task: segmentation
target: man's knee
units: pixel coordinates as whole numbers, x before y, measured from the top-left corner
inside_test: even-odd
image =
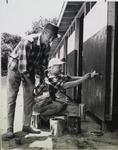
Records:
[[[60,112],[62,110],[63,106],[63,104],[57,102],[56,104],[55,102],[55,108],[56,112]]]

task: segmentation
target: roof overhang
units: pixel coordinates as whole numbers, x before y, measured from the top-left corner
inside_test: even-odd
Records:
[[[63,38],[65,34],[69,28],[69,27],[76,16],[80,10],[84,2],[85,1],[78,1],[80,2],[76,1],[65,1],[63,4],[60,15],[59,16],[58,24],[57,24],[59,28],[59,32],[58,33],[62,36],[58,39],[54,40],[54,41],[51,46],[51,50],[50,55],[50,57],[57,48],[59,44]]]
[[[71,23],[77,14],[81,7],[84,2],[82,1],[68,1],[64,2],[64,3],[62,7],[61,13],[60,14],[58,23],[59,29],[59,34],[62,36],[65,34]]]

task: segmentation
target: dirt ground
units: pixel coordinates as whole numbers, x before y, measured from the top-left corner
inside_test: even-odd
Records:
[[[66,136],[56,138],[55,142],[54,143],[54,148],[55,150],[60,149],[71,149],[75,150],[79,149],[92,150],[96,149],[101,150],[114,150],[118,149],[118,130],[117,132],[115,131],[111,133],[112,132],[106,132],[100,135],[92,134],[94,130],[95,131],[100,131],[100,126],[94,122],[91,118],[87,117],[86,121],[83,121],[81,125],[82,131],[82,132],[77,135],[64,135]]]
[[[5,150],[11,149],[16,150],[58,150],[68,150],[66,149],[75,150],[81,149],[88,150],[117,150],[118,148],[118,131],[110,132],[106,132],[102,134],[104,135],[96,135],[92,134],[92,130],[93,131],[99,130],[99,125],[94,122],[88,117],[87,117],[86,121],[83,121],[81,125],[82,129],[82,132],[77,135],[68,134],[66,133],[65,135],[58,137],[51,136],[50,130],[45,132],[43,130],[42,133],[38,135],[34,134],[35,135],[31,134],[27,135],[24,133],[20,131],[15,133],[15,138],[9,141],[3,142],[2,143],[2,149]]]
[[[66,149],[75,150],[81,149],[88,150],[117,150],[118,148],[118,130],[117,130],[110,132],[99,132],[104,134],[93,134],[95,130],[96,131],[100,131],[100,125],[98,124],[89,117],[85,118],[87,119],[81,122],[81,132],[76,135],[66,133],[62,136],[58,137],[54,136],[52,136],[50,130],[41,130],[41,134],[38,135],[34,134],[30,134],[26,135],[25,133],[21,132],[22,128],[22,91],[21,88],[18,97],[16,109],[15,128],[15,138],[10,140],[11,141],[2,141],[2,145],[1,149],[3,150],[7,150],[11,149],[14,150],[68,150]],[[2,110],[2,118],[1,116],[2,121],[1,125],[2,125],[1,131],[3,134],[6,130],[6,82],[6,77],[2,78],[2,96],[1,94],[2,100],[1,106]]]

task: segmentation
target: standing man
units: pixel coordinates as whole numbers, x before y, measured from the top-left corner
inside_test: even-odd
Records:
[[[23,128],[22,130],[27,133],[39,133],[39,130],[38,132],[32,129],[30,126],[32,112],[33,102],[34,104],[33,97],[33,91],[32,93],[35,83],[35,75],[39,73],[42,77],[42,69],[43,67],[47,67],[48,63],[48,58],[50,49],[50,45],[49,45],[57,36],[58,31],[58,27],[50,23],[48,23],[45,27],[41,34],[35,34],[31,35],[24,39],[22,39],[15,49],[14,49],[9,58],[8,70],[7,83],[7,93],[8,99],[7,97],[8,111],[7,115],[8,119],[8,126],[7,131],[8,132],[3,135],[3,140],[8,140],[14,137],[14,130],[13,132],[14,127],[14,123],[15,109],[17,96],[21,82],[22,80],[23,92],[24,105],[23,124]]]

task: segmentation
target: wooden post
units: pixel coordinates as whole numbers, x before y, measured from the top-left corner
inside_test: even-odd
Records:
[[[67,62],[67,42],[68,38],[66,37],[65,36],[64,43],[64,55],[65,61]],[[64,73],[67,74],[67,63],[66,64],[65,62],[65,66]]]
[[[77,60],[75,61],[77,61],[76,65],[77,63],[76,74],[78,77],[79,73],[79,18],[76,18],[75,23],[75,50],[77,50],[77,58],[76,56]],[[76,99],[75,97],[76,101],[78,98],[78,93],[79,95],[78,91],[78,88],[80,87],[76,87]]]

